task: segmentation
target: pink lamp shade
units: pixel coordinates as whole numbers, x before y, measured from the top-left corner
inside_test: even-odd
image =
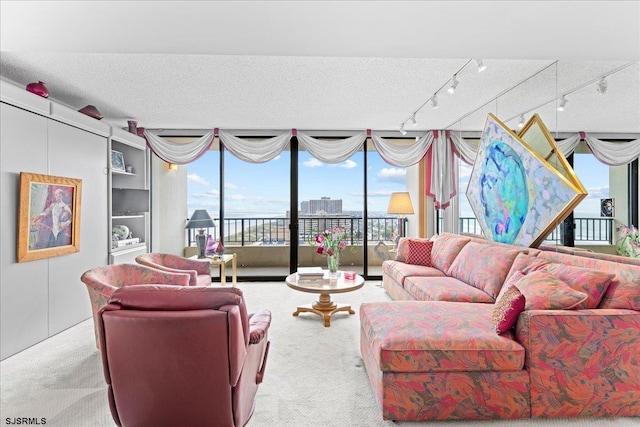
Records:
[[[26,90],[39,96],[46,98],[50,95],[49,94],[47,87],[46,87],[44,82],[40,81],[32,83],[31,83],[26,86]]]

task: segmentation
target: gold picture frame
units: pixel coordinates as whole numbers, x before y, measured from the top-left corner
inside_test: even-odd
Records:
[[[82,180],[78,179],[25,172],[20,172],[20,185],[17,257],[18,262],[30,261],[78,252],[80,247],[80,219]]]
[[[466,195],[483,232],[488,240],[534,248],[540,245],[559,223],[563,221],[587,193],[540,119],[536,115],[518,135],[492,114],[488,114],[474,166],[470,177]]]

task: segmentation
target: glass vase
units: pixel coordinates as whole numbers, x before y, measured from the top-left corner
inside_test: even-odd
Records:
[[[339,269],[340,258],[340,254],[338,253],[336,254],[327,256],[327,264],[329,272],[329,276],[334,278],[337,277],[338,267]]]

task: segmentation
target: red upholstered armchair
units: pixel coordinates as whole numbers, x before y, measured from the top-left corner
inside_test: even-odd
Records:
[[[136,257],[136,262],[143,265],[171,272],[177,272],[188,273],[191,277],[190,286],[207,286],[211,285],[211,275],[210,271],[211,265],[210,260],[190,259],[171,254],[159,253],[146,253]]]
[[[172,273],[136,264],[118,264],[96,267],[87,271],[81,276],[81,280],[87,287],[92,308],[96,341],[96,346],[99,347],[97,319],[98,312],[117,289],[123,287],[144,284],[159,284],[189,286],[190,276],[184,272],[178,273]]]
[[[268,333],[272,314],[266,309],[248,316],[242,292],[239,288],[185,287],[142,285],[117,290],[99,313],[99,329],[103,366],[112,416],[118,426],[200,426],[237,427],[245,425],[253,414],[256,391],[264,375],[269,348]]]

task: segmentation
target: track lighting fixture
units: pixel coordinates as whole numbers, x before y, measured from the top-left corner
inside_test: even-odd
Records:
[[[402,124],[401,125],[399,130],[400,132],[403,136],[407,134],[406,130],[404,128],[404,123]]]
[[[596,89],[598,93],[602,95],[603,94],[607,93],[608,87],[607,81],[606,81],[605,77],[603,77],[598,81]]]
[[[454,74],[451,80],[451,83],[448,89],[448,93],[453,94],[455,93],[456,88],[458,84],[458,82],[455,74]]]
[[[568,102],[568,101],[565,96],[566,95],[562,95],[561,100],[560,98],[559,104],[557,108],[557,111],[564,111],[565,109],[565,107]]]
[[[410,120],[412,121],[413,126],[416,126],[417,125],[417,121],[415,115],[416,117],[416,113],[414,113],[411,118]]]
[[[438,99],[436,94],[434,94],[431,99],[431,105],[433,109],[437,109],[438,107]]]
[[[486,65],[484,65],[482,60],[480,59],[474,59],[475,62],[477,67],[477,70],[479,73],[487,69]]]
[[[525,122],[525,118],[524,114],[521,114],[518,125],[519,129],[520,128],[524,127]]]

